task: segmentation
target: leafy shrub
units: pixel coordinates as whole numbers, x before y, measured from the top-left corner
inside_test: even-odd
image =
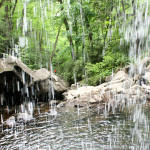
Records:
[[[113,53],[109,51],[107,51],[104,56],[102,62],[100,62],[95,64],[87,63],[85,67],[87,71],[87,74],[88,84],[92,85],[96,85],[99,84],[101,78],[102,82],[103,82],[106,76],[108,76],[112,73],[112,69],[114,72],[117,68],[125,66],[127,62],[129,62],[128,58],[123,54],[118,52],[114,53]]]

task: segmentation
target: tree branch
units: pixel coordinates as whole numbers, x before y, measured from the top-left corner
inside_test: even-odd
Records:
[[[17,0],[15,0],[15,4],[13,8],[12,15],[13,15],[17,4]]]

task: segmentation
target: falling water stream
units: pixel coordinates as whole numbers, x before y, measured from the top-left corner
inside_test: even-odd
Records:
[[[75,108],[71,106],[63,107],[59,107],[48,104],[43,104],[31,102],[24,103],[17,107],[9,108],[9,106],[1,110],[0,139],[0,149],[20,149],[25,150],[35,149],[66,150],[99,150],[103,149],[118,150],[150,150],[150,106],[144,99],[142,104],[138,104],[132,100],[128,100],[127,107],[122,110],[114,111],[109,111],[107,107],[102,113],[98,108],[93,109],[85,108]],[[120,28],[120,32],[125,34],[125,39],[130,45],[130,58],[140,66],[141,56],[145,55],[149,56],[149,45],[150,35],[149,31],[150,23],[150,16],[148,11],[149,7],[149,0],[142,0],[143,4],[137,7],[136,2],[133,6],[133,12],[135,8],[137,15],[135,18],[133,23],[129,24],[123,24]],[[18,53],[18,56],[21,57],[18,51],[19,51],[20,47],[24,47],[28,45],[28,40],[25,35],[28,29],[28,22],[26,14],[26,9],[27,5],[30,0],[25,0],[23,7],[24,7],[23,28],[23,33],[24,37],[20,36],[19,40],[20,46],[14,45],[15,49]],[[44,19],[47,18],[46,8],[44,8],[40,0],[41,14],[43,22],[43,29],[44,27]],[[69,24],[70,28],[70,35],[72,32],[70,10],[70,0],[67,0],[67,15],[70,20]],[[82,42],[84,43],[85,38],[82,9],[80,2],[81,24],[83,29]],[[48,8],[53,12],[53,0],[47,0]],[[5,126],[6,120],[8,118],[13,115],[9,123],[11,126]],[[21,116],[17,117],[19,123],[16,124],[13,117],[17,114],[17,113]],[[51,46],[47,37],[45,42],[50,48]],[[37,10],[36,5],[34,8],[34,16],[36,16]],[[125,104],[122,97],[118,103]],[[139,67],[138,73],[142,73],[142,68]],[[19,25],[19,20],[17,20],[17,29]],[[54,89],[52,93],[54,100]],[[126,21],[126,14],[123,19]],[[76,83],[76,73],[74,76]],[[23,117],[25,121],[20,121]],[[133,74],[132,67],[131,69],[131,74]],[[85,58],[85,51],[84,53],[84,60]],[[32,120],[29,123],[28,120]],[[35,35],[34,34],[36,40],[36,33]],[[112,75],[113,77],[113,70]],[[18,89],[19,91],[19,84]]]

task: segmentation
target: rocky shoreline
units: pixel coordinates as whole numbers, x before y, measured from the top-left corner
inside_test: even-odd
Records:
[[[106,82],[100,85],[96,86],[85,86],[75,85],[71,86],[68,90],[63,93],[64,101],[52,100],[46,103],[45,102],[41,103],[38,107],[31,111],[32,106],[30,109],[30,107],[31,103],[28,102],[23,105],[27,107],[25,108],[16,114],[13,115],[8,118],[4,122],[0,122],[9,126],[13,126],[17,123],[25,123],[29,122],[34,119],[33,118],[33,114],[35,117],[35,112],[37,112],[39,108],[44,112],[47,113],[47,112],[51,115],[57,115],[57,110],[56,112],[54,108],[58,109],[62,107],[66,107],[68,106],[80,108],[81,107],[85,107],[90,108],[97,111],[98,110],[103,113],[106,111],[109,113],[110,112],[115,112],[118,108],[119,107],[124,108],[131,106],[131,107],[138,103],[142,103],[145,104],[150,101],[150,57],[145,57],[141,62],[141,70],[139,75],[138,71],[138,67],[136,66],[130,65],[124,68],[120,69],[119,69],[112,75],[106,78]],[[50,80],[48,75],[45,80]],[[43,111],[42,108],[46,108],[47,106],[47,109]],[[55,86],[54,89],[58,89]],[[37,75],[41,75],[40,73]]]
[[[130,65],[124,68],[120,69],[117,70],[114,74],[106,78],[106,82],[98,86],[88,86],[78,87],[75,89],[70,89],[66,92],[64,94],[65,99],[67,104],[75,106],[87,106],[91,107],[96,106],[96,107],[106,105],[110,108],[107,109],[114,109],[118,107],[118,105],[123,105],[121,106],[137,103],[145,103],[145,102],[150,100],[150,57],[145,57],[140,63],[140,65]],[[139,71],[139,67],[140,69],[140,74]]]

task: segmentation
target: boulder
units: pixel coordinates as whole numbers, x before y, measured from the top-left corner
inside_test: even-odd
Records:
[[[140,95],[145,94],[145,91],[142,86],[135,84],[137,85],[132,86],[130,89],[126,90],[127,93],[131,95]]]
[[[123,71],[118,71],[114,76],[112,79],[112,81],[117,80],[126,79],[128,76],[128,74]]]
[[[145,68],[145,72],[150,72],[150,65],[149,65]]]
[[[44,68],[37,70],[32,70],[25,65],[21,60],[13,56],[9,56],[6,58],[1,58],[0,61],[0,93],[1,97],[4,97],[4,103],[0,105],[8,105],[19,104],[21,100],[23,100],[27,98],[38,100],[47,98],[51,99],[55,96],[60,98],[61,97],[63,92],[67,90],[67,86],[66,83],[57,76],[51,72],[50,72]]]
[[[105,79],[105,82],[108,82],[112,80],[112,75],[109,75],[111,76],[107,76]]]
[[[145,57],[143,58],[145,59],[141,60],[140,65],[140,69],[144,71],[145,68],[149,65],[150,61],[150,57]]]
[[[146,72],[144,76],[142,77],[147,81],[145,82],[150,83],[150,72]]]
[[[26,111],[23,113],[18,113],[17,116],[17,122],[20,123],[26,123],[32,120],[33,119],[33,115],[29,113]]]
[[[51,91],[52,96],[53,94],[58,96],[59,94],[59,96],[64,92],[67,90],[67,86],[66,83],[57,76],[54,73],[50,72],[44,68],[41,68],[41,69],[33,71],[33,77],[34,83],[38,83],[38,88],[39,88],[38,90],[43,97],[46,93],[47,93]]]
[[[16,117],[12,116],[8,118],[5,122],[6,125],[10,127],[14,127],[16,124],[15,118]]]

